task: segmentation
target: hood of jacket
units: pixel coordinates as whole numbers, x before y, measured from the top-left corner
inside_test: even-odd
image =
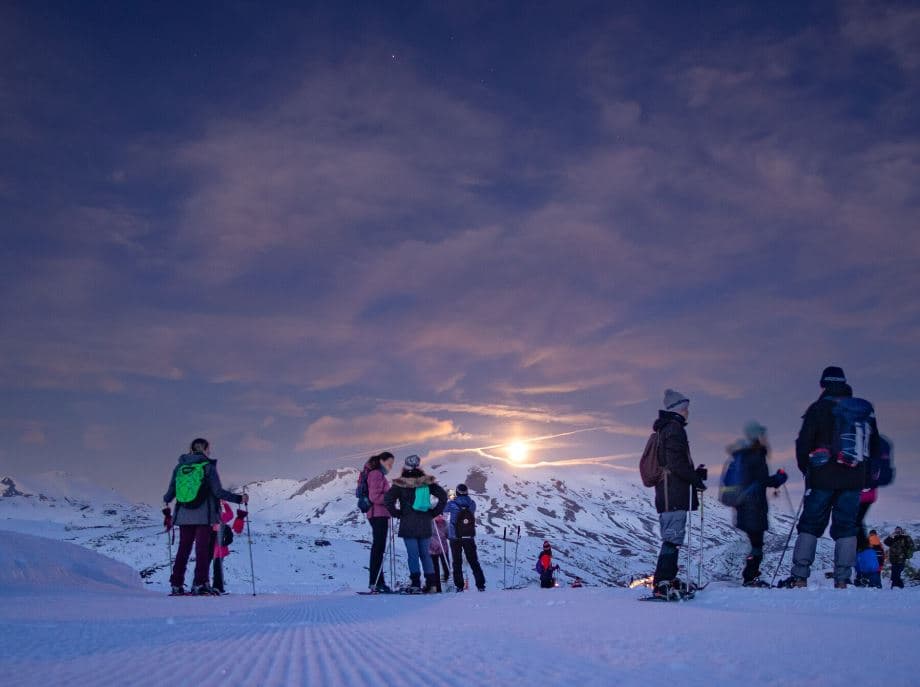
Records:
[[[681,414],[669,411],[659,410],[659,416],[652,427],[655,432],[659,431],[672,422],[676,422],[683,428],[687,423],[687,421]]]
[[[454,501],[459,508],[471,508],[474,504],[471,498],[467,493],[462,495],[457,495],[454,500]]]
[[[829,399],[847,397],[853,397],[853,392],[852,387],[846,383],[834,382],[825,387],[821,395],[820,399]]]
[[[184,465],[202,462],[206,461],[212,465],[216,464],[216,459],[212,459],[201,453],[187,453],[189,454],[184,454],[179,457],[178,462],[180,465]]]
[[[431,475],[422,474],[418,476],[408,476],[404,475],[394,479],[392,483],[396,486],[406,488],[414,488],[426,485],[431,485],[436,483],[436,478]]]

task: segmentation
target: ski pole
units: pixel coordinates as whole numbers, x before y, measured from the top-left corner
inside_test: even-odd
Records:
[[[776,577],[781,567],[793,533],[799,518],[800,513],[804,505],[805,494],[804,492],[799,506],[796,512],[785,543],[781,557],[774,571],[771,581],[771,586],[772,588],[775,584]]]
[[[518,568],[518,553],[520,537],[520,525],[517,525],[516,534],[516,538],[514,554],[514,564],[512,572],[512,587],[516,586],[516,579]]]
[[[704,542],[704,534],[703,530],[704,526],[704,495],[702,491],[699,494],[700,520],[699,553],[698,578],[697,588],[700,589],[702,586],[703,550]]]
[[[789,507],[789,512],[793,512],[794,508],[791,497],[789,493],[788,488],[785,483],[782,485],[786,496]]]
[[[507,589],[507,526],[503,530],[503,588]]]
[[[248,544],[251,576],[252,594],[254,597],[256,595],[253,560],[251,531],[250,528],[251,516],[248,515],[249,509],[249,505],[247,501],[247,513],[246,524]],[[243,494],[246,494],[245,490]]]

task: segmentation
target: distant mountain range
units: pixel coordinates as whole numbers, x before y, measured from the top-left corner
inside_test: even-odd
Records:
[[[465,482],[477,504],[478,542],[490,588],[502,587],[503,580],[534,582],[533,564],[544,539],[552,543],[563,581],[580,576],[588,585],[625,585],[652,572],[659,544],[657,518],[652,501],[654,491],[642,487],[634,473],[599,466],[523,467],[492,461],[455,459],[423,465],[447,490]],[[256,586],[262,592],[312,593],[366,587],[370,529],[353,496],[358,470],[347,468],[327,471],[308,480],[271,479],[245,485],[250,497],[253,560]],[[141,571],[147,582],[165,588],[168,576],[168,547],[158,506],[128,503],[115,492],[59,472],[39,479],[21,480],[6,476],[0,482],[0,527],[69,541],[100,551]],[[717,502],[714,487],[705,494],[703,515],[703,579],[738,579],[747,549],[746,538],[732,527],[731,511]],[[771,499],[771,532],[767,535],[764,573],[772,573],[793,520],[786,498]],[[246,593],[251,582],[246,534],[237,537],[226,566],[231,591]],[[832,541],[822,538],[816,570],[831,569]],[[693,564],[690,576],[697,577],[700,514],[693,514]],[[396,548],[398,576],[407,577],[403,548],[398,539]],[[510,566],[516,544],[519,558],[516,575]],[[787,574],[789,553],[780,574]]]

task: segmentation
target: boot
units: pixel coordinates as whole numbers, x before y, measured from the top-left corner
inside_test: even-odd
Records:
[[[410,573],[410,591],[421,591],[421,582],[420,584],[421,574],[419,573]]]
[[[807,579],[794,575],[780,581],[776,586],[780,588],[807,588]]]
[[[747,557],[745,567],[742,573],[744,586],[750,586],[760,575],[760,564],[762,560],[762,556],[757,556],[752,554]]]
[[[665,582],[669,583],[676,578],[678,570],[679,549],[672,544],[665,542],[662,546],[656,565],[653,581],[653,588],[657,588],[660,583]]]
[[[426,593],[439,593],[438,584],[438,576],[433,573],[429,574],[425,573],[425,587],[423,591]]]

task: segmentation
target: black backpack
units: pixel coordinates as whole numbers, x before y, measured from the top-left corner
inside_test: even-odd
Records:
[[[455,533],[457,538],[470,538],[475,537],[475,517],[472,511],[466,506],[462,506],[457,514],[454,527]]]
[[[357,505],[360,512],[367,513],[373,505],[369,498],[369,492],[368,481],[369,469],[366,465],[359,474],[357,488],[356,486],[355,495],[357,499]]]

